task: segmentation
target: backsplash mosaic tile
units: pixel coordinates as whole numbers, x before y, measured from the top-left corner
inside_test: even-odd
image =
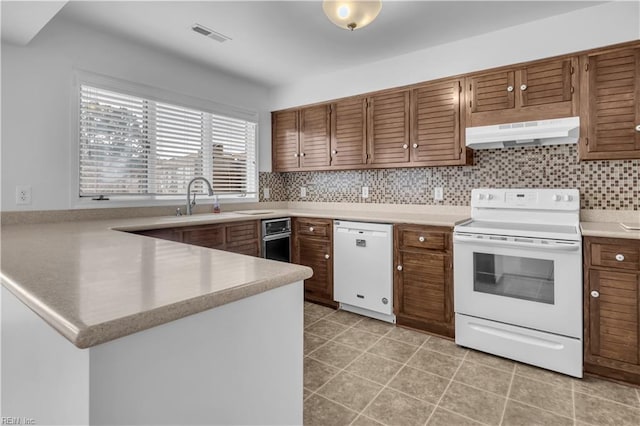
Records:
[[[579,188],[581,195],[581,207],[585,209],[640,210],[640,160],[623,160],[578,162],[577,148],[574,144],[544,147],[528,147],[474,151],[474,166],[387,169],[321,172],[260,173],[260,188],[270,187],[270,199],[265,201],[260,190],[262,201],[356,202],[446,205],[469,205],[470,193],[473,188],[485,187],[528,188]],[[440,203],[433,200],[434,187],[444,187],[444,200]],[[360,197],[362,186],[368,186],[370,197],[364,200]],[[307,197],[300,197],[300,187],[307,187]]]

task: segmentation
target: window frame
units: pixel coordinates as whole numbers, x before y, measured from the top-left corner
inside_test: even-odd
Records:
[[[71,98],[70,177],[69,200],[72,208],[82,209],[128,207],[166,206],[180,204],[186,204],[186,195],[121,195],[115,196],[107,195],[109,200],[99,201],[93,200],[89,197],[80,197],[80,85],[85,85],[160,102],[248,121],[255,123],[255,166],[253,172],[256,185],[256,192],[252,195],[240,195],[218,194],[218,198],[222,202],[242,203],[259,201],[259,123],[257,111],[236,107],[194,97],[138,83],[128,81],[82,70],[74,70],[71,88]],[[214,197],[198,193],[198,199],[201,204],[210,204],[214,203]]]

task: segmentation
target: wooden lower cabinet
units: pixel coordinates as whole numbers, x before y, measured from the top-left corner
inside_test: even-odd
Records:
[[[585,264],[584,320],[585,332],[584,368],[587,372],[640,385],[640,272],[637,259],[640,252],[640,241],[631,240],[596,238],[586,237],[584,246]]]
[[[304,281],[304,295],[307,300],[333,307],[338,307],[333,298],[333,250],[332,219],[324,219],[293,218],[292,262],[298,264],[307,266],[313,269],[313,276]]]
[[[260,221],[243,221],[241,222],[225,223],[157,229],[139,231],[135,231],[136,234],[179,242],[204,247],[223,250],[258,257],[260,256]]]
[[[450,337],[454,337],[454,326],[452,272],[451,228],[400,224],[394,227],[394,307],[397,324],[419,329]]]

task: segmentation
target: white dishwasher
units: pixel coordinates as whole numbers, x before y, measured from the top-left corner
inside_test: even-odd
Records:
[[[393,225],[385,224],[334,220],[334,299],[339,302],[341,309],[372,317],[385,321],[395,323],[393,308]]]

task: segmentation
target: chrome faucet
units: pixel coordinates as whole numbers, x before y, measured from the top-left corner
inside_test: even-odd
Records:
[[[191,200],[191,186],[195,181],[200,180],[204,181],[206,183],[208,191],[208,196],[212,196],[214,193],[213,189],[210,183],[206,178],[202,177],[196,177],[191,179],[187,186],[187,198],[186,211],[186,215],[192,215],[192,208],[195,203],[195,192],[194,195],[194,201]]]

